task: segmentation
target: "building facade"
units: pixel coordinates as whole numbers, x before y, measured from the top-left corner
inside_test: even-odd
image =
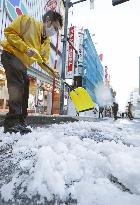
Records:
[[[98,103],[96,99],[95,90],[98,85],[99,84],[103,83],[104,74],[103,67],[101,63],[100,59],[96,50],[93,42],[88,29],[85,29],[84,31],[83,48],[84,49],[83,52],[84,56],[83,57],[83,86],[89,93],[95,103]]]
[[[0,40],[4,40],[4,28],[8,26],[16,17],[17,16],[23,14],[27,14],[35,18],[36,20],[41,21],[42,17],[42,16],[46,10],[47,0],[0,0]],[[39,107],[47,107],[52,105],[52,102],[47,102],[47,97],[48,93],[51,95],[52,92],[53,80],[37,63],[35,63],[29,68],[28,69],[28,73],[30,81],[29,106],[30,109],[35,111],[39,111],[40,110],[35,108]],[[49,65],[54,68],[55,61],[57,56],[57,58],[56,69],[60,72],[61,72],[62,62],[62,47],[61,36],[58,36],[58,52],[56,55],[56,47],[57,37],[55,36],[51,38],[51,48],[49,60]],[[0,109],[1,111],[6,109],[7,107],[8,94],[7,90],[6,79],[3,67],[0,61]],[[60,85],[59,81],[56,81],[55,86],[55,90],[58,96]],[[2,47],[0,47],[0,55],[2,51]],[[48,114],[52,114],[49,110]],[[49,101],[51,101],[51,97],[49,98]],[[51,108],[47,109],[51,110]]]
[[[134,88],[134,89],[131,93],[130,91],[129,101],[132,103],[133,107],[133,113],[134,117],[139,117],[140,119],[140,100],[139,89],[138,88]]]
[[[66,78],[71,79],[71,83],[72,83],[74,87],[84,87],[87,91],[91,97],[95,104],[99,104],[99,102],[97,102],[96,95],[96,89],[99,84],[104,84],[104,68],[98,54],[96,50],[93,42],[88,29],[79,28],[77,27],[71,26],[69,30],[70,43],[74,46],[68,45],[67,53],[66,72]]]

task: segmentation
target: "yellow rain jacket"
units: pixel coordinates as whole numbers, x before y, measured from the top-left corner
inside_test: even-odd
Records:
[[[43,44],[41,44],[41,36],[43,27],[43,23],[37,21],[33,18],[26,15],[21,15],[16,18],[7,28],[5,28],[4,32],[6,39],[7,40],[2,41],[1,44],[4,50],[9,52],[11,53],[21,60],[24,65],[28,68],[31,65],[36,61],[38,60],[36,57],[36,60],[31,57],[28,57],[25,53],[28,48],[32,48],[36,49],[41,56],[43,60],[47,65],[48,63],[50,51],[50,39],[48,36],[45,40]],[[52,72],[51,72],[45,67],[39,63],[38,63],[47,73],[52,75]]]

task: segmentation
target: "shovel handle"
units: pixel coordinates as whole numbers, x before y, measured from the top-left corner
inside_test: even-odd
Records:
[[[49,71],[51,71],[54,76],[55,74],[52,70],[43,60],[41,56],[37,50],[35,49],[34,49],[36,53],[37,57],[38,58],[34,58],[34,57],[32,58],[38,62],[38,63],[42,63],[41,64],[49,69]],[[72,86],[71,86],[67,83],[65,81],[65,79],[64,81],[61,77],[60,80],[64,82],[67,87],[69,87],[70,90],[73,90]]]
[[[64,81],[61,77],[60,80],[64,82],[67,87],[69,87],[70,90],[73,90],[72,86],[65,82],[65,79]],[[44,62],[42,62],[42,66],[43,65],[46,67],[54,74],[51,68]]]

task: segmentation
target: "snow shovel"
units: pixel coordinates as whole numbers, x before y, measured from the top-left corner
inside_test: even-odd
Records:
[[[91,98],[87,91],[82,87],[75,88],[75,89],[67,83],[61,78],[59,79],[61,80],[70,88],[70,92],[69,95],[78,113],[80,112],[89,111],[87,110],[92,110],[94,107],[94,103]],[[42,64],[42,65],[46,67],[51,71],[54,76],[55,74],[51,68],[44,62],[43,61],[42,57],[40,55],[37,50],[35,50],[36,54],[36,56],[32,58],[35,60]]]
[[[75,107],[77,111],[78,112],[82,112],[90,110],[94,108],[94,104],[90,96],[86,90],[82,87],[77,87],[79,88],[76,88],[72,90],[71,90],[69,94],[72,101],[75,106]]]

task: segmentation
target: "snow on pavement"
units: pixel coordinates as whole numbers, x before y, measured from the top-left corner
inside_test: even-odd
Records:
[[[14,167],[9,179],[7,181],[5,178],[1,179],[1,197],[6,201],[10,200],[14,201],[17,194],[19,198],[26,197],[31,198],[38,194],[42,197],[39,200],[43,201],[45,196],[48,201],[53,199],[54,195],[59,199],[65,202],[70,194],[72,198],[77,200],[77,205],[113,205],[125,205],[140,205],[140,136],[139,132],[140,130],[135,127],[135,122],[126,120],[117,120],[119,121],[107,120],[109,121],[91,122],[86,122],[82,121],[78,122],[63,124],[55,124],[47,128],[38,128],[33,130],[33,132],[22,136],[19,134],[3,134],[3,129],[0,127],[0,132],[2,141],[0,144],[0,150],[8,149],[12,149],[8,156],[8,161],[4,160],[3,156],[1,156],[1,160],[3,160],[3,167],[8,162],[12,163]],[[112,175],[121,183],[131,191],[131,193],[122,191],[120,187],[110,181],[109,176]]]

